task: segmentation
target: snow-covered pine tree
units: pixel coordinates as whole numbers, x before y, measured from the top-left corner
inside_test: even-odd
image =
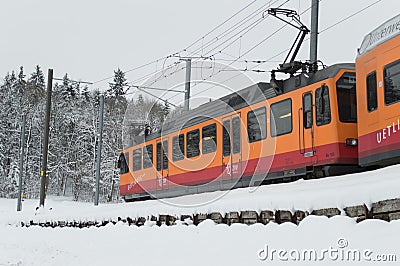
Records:
[[[109,88],[107,91],[107,96],[112,97],[116,97],[124,95],[125,93],[124,89],[126,88],[128,84],[126,78],[125,79],[125,74],[122,70],[118,68],[118,69],[114,71],[114,75],[113,82],[111,83],[109,83]]]
[[[31,86],[37,87],[44,88],[45,82],[44,74],[43,73],[39,65],[37,65],[33,73],[31,73],[30,77],[28,80],[28,84]]]
[[[18,154],[20,144],[19,143],[20,138],[19,133],[21,113],[21,108],[22,90],[19,85],[14,70],[11,75],[6,75],[4,85],[1,86],[1,103],[2,108],[0,123],[0,137],[1,135],[0,144],[1,153],[0,156],[0,162],[1,174],[3,179],[0,185],[0,194],[6,197],[14,197],[17,190],[17,184],[16,180],[18,172],[18,161],[19,157]]]

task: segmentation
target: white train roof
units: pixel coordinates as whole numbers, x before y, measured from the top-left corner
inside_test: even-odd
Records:
[[[381,25],[364,37],[363,41],[358,51],[358,56],[360,56],[388,40],[400,35],[400,14],[390,19]]]

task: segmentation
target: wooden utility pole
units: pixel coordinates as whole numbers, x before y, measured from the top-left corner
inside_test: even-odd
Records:
[[[47,165],[48,156],[49,136],[50,113],[51,109],[52,82],[53,80],[53,69],[48,69],[47,95],[46,100],[45,119],[44,132],[42,158],[42,165],[40,173],[41,180],[40,193],[40,207],[44,207],[46,192]]]
[[[103,123],[104,103],[104,96],[100,94],[99,120],[98,137],[97,159],[96,157],[96,187],[95,194],[94,205],[97,206],[99,201],[99,193],[100,173],[101,157],[102,143]]]
[[[22,118],[21,135],[21,144],[20,150],[21,148],[20,156],[19,169],[19,173],[18,192],[17,211],[21,211],[22,207],[22,182],[23,168],[23,164],[25,153],[25,130],[26,118],[26,114],[23,114]]]

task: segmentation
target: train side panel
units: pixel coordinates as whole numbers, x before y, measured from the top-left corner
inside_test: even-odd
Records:
[[[381,44],[362,55],[358,57],[356,62],[358,94],[357,93],[358,109],[360,120],[358,124],[359,140],[359,164],[363,166],[376,165],[389,165],[400,161],[400,54],[400,35]]]
[[[121,174],[121,196],[136,198],[143,196],[169,196],[187,194],[218,189],[228,189],[234,186],[247,186],[253,177],[260,177],[260,182],[265,178],[269,179],[314,174],[314,168],[318,168],[322,176],[323,167],[330,166],[355,165],[357,161],[357,148],[346,145],[346,139],[357,138],[357,127],[355,121],[341,121],[338,102],[341,97],[336,90],[337,83],[346,74],[355,72],[351,69],[341,69],[332,77],[272,98],[267,101],[262,101],[212,119],[184,128],[180,130],[123,151],[129,154],[129,172]],[[168,141],[168,168],[166,172],[155,170],[158,166],[157,143]],[[144,167],[146,148],[152,145],[152,167]],[[180,159],[175,159],[174,150],[180,137],[182,137],[183,153]],[[204,150],[204,144],[210,140],[210,136],[216,140],[216,147],[208,151]],[[143,166],[139,169],[135,169],[135,162],[139,157]],[[205,132],[214,126],[213,135]],[[143,153],[139,156],[134,155],[137,150]],[[355,103],[347,103],[354,107]],[[230,136],[224,136],[228,132]]]

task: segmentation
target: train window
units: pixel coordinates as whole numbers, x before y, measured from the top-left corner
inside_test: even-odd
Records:
[[[271,121],[270,125],[271,135],[273,137],[282,135],[287,134],[292,132],[292,101],[291,99],[288,99],[275,103],[271,105]]]
[[[240,143],[241,138],[240,133],[240,129],[241,121],[239,117],[236,117],[232,119],[232,135],[233,153],[235,154],[240,153],[241,149],[241,141]]]
[[[156,148],[156,167],[157,171],[160,171],[161,169],[165,170],[168,169],[168,156],[167,158],[168,150],[168,142],[166,141],[161,142],[163,143],[159,142],[157,143]]]
[[[152,144],[145,146],[143,149],[143,168],[149,168],[153,166],[153,145]]]
[[[118,162],[120,170],[120,174],[125,174],[129,172],[129,154],[128,152],[126,153],[121,153],[120,157]]]
[[[200,139],[200,133],[199,129],[197,129],[187,133],[186,137],[187,141],[186,146],[186,154],[187,158],[191,158],[199,155],[200,153],[199,145]]]
[[[353,123],[357,122],[356,93],[356,74],[353,72],[345,72],[341,77],[336,83],[337,96],[339,116],[339,120],[342,122],[346,122]]]
[[[224,121],[223,122],[223,156],[229,156],[231,152],[230,132],[230,120],[226,120]]]
[[[386,66],[384,69],[384,84],[385,100],[385,104],[388,105],[395,103],[400,101],[400,60]]]
[[[164,170],[168,169],[168,142],[169,141],[165,140],[162,145],[163,151],[163,164],[162,169]]]
[[[267,108],[263,107],[253,111],[249,111],[247,115],[247,122],[248,138],[249,142],[253,142],[261,140],[266,138],[266,109]]]
[[[202,128],[202,153],[205,154],[211,153],[216,151],[216,147],[217,145],[216,140],[217,142],[216,135],[216,123],[209,125]]]
[[[161,142],[158,142],[156,145],[156,167],[157,171],[160,171],[162,167],[162,146]]]
[[[323,87],[317,89],[316,92],[315,98],[316,108],[316,122],[317,126],[320,126],[328,124],[331,122],[330,97],[329,99],[329,88],[325,85],[321,86]]]
[[[140,147],[139,149],[135,149],[133,152],[133,171],[141,170],[142,166],[142,150]]]
[[[312,104],[312,94],[310,93],[306,93],[303,97],[303,127],[307,129],[311,128],[313,123]]]
[[[181,134],[178,136],[173,137],[172,144],[172,156],[173,161],[178,161],[184,159],[184,134]]]
[[[377,99],[377,83],[376,72],[374,71],[367,76],[366,84],[367,88],[367,107],[369,112],[376,110],[378,106]]]

